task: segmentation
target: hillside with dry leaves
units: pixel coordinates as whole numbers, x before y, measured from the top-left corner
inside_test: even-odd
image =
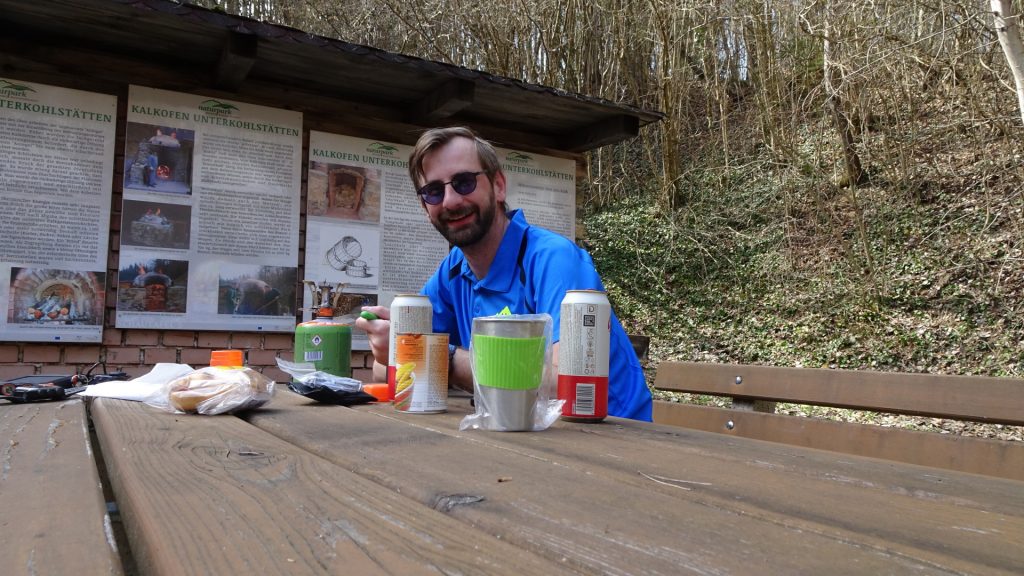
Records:
[[[580,241],[591,250],[627,330],[652,337],[651,366],[668,359],[1024,378],[1024,133],[1008,66],[998,44],[989,2],[980,0],[836,2],[777,0],[572,0],[496,0],[484,4],[450,0],[280,1],[268,0],[205,0],[202,4],[328,36],[664,112],[664,120],[644,129],[638,138],[589,154],[589,177],[579,184]],[[951,425],[916,419],[897,419],[881,423],[936,429]],[[977,433],[1020,439],[1020,429],[982,428]],[[837,412],[826,416],[870,420],[876,416]]]

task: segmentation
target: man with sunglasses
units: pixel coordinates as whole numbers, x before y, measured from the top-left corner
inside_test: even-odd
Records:
[[[450,385],[472,390],[472,376],[468,350],[474,317],[495,315],[547,313],[553,318],[553,335],[559,334],[560,303],[568,289],[604,289],[589,254],[561,235],[528,224],[521,210],[506,211],[506,179],[493,146],[466,127],[431,129],[421,136],[410,156],[409,172],[430,222],[453,247],[421,292],[433,302],[433,331],[448,333],[452,344]],[[608,411],[609,415],[651,421],[652,401],[641,367],[624,330],[613,312],[610,351]],[[375,360],[375,377],[382,378],[388,357],[389,314],[387,308],[376,306],[365,309],[379,316],[379,320],[356,319],[356,326],[366,331]],[[557,341],[552,352],[557,359]]]

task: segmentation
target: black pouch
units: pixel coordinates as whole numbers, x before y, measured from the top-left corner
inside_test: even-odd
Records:
[[[376,401],[375,397],[361,390],[353,392],[318,384],[309,385],[293,380],[288,386],[291,391],[321,403],[349,406],[368,403]]]

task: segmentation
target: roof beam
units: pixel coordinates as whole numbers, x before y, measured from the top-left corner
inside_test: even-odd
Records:
[[[422,98],[411,107],[407,118],[409,122],[424,125],[429,125],[448,118],[473,104],[475,96],[475,86],[472,81],[461,79],[453,79],[446,82]]]
[[[230,31],[221,51],[220,58],[216,72],[216,87],[225,90],[236,92],[247,77],[257,58],[258,46],[258,37],[251,34],[244,34]]]
[[[580,152],[590,150],[636,137],[639,133],[639,119],[635,116],[620,114],[596,122],[561,139],[559,148],[573,152]]]

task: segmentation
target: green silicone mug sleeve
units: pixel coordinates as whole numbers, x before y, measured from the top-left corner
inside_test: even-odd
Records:
[[[532,389],[540,386],[545,364],[546,339],[542,336],[526,338],[511,338],[478,334],[473,336],[472,347],[472,365],[474,380],[480,386],[509,389]]]

